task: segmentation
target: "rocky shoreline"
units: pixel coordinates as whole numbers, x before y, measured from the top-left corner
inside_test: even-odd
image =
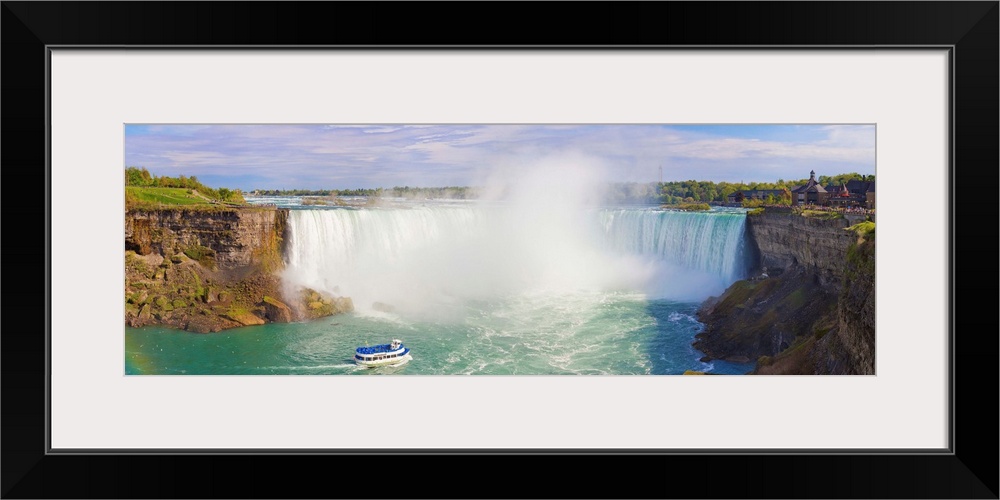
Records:
[[[286,322],[308,320],[354,310],[351,298],[329,296],[307,288],[289,290],[282,284],[279,274],[283,268],[282,250],[288,210],[271,207],[214,207],[210,209],[186,208],[126,211],[125,264],[125,321],[128,326],[164,325],[197,333],[217,332],[226,329],[272,322]]]
[[[812,219],[784,212],[747,215],[747,229],[758,258],[758,268],[754,278],[733,283],[721,296],[707,299],[698,310],[698,318],[705,326],[692,345],[706,354],[702,361],[720,359],[738,362],[757,361],[752,374],[874,374],[875,339],[874,320],[875,237],[874,224],[853,226],[845,219],[830,220]]]
[[[768,211],[747,216],[747,237],[756,262],[755,278],[735,282],[720,296],[705,300],[697,314],[704,327],[692,345],[705,354],[704,360],[721,359],[736,362],[755,361],[754,374],[874,374],[874,225],[860,229],[846,220],[811,219],[791,213]],[[193,332],[204,333],[251,325],[308,320],[354,310],[351,298],[326,295],[308,288],[286,289],[281,280],[288,210],[273,207],[213,208],[206,210],[183,208],[127,211],[126,216],[125,261],[125,323],[130,326],[164,325]]]

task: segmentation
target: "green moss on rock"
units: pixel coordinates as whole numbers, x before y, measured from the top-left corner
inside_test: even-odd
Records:
[[[247,309],[236,307],[232,307],[223,315],[226,317],[236,322],[246,326],[265,324],[265,320],[253,314]]]
[[[213,269],[216,265],[216,252],[210,248],[200,245],[191,245],[183,249],[183,253],[189,258],[197,262],[202,266],[208,269]]]
[[[848,231],[852,231],[857,234],[859,238],[859,242],[863,242],[864,239],[869,236],[874,234],[875,230],[875,223],[870,221],[864,221],[844,229]]]

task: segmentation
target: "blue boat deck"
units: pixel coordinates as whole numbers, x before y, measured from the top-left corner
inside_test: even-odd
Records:
[[[391,344],[379,344],[381,345],[359,347],[355,350],[359,354],[375,354],[392,352],[400,349],[404,347],[401,345],[395,349],[391,348]]]
[[[357,354],[379,354],[396,351],[405,348],[401,342],[393,348],[393,344],[381,344],[369,346],[357,347]]]

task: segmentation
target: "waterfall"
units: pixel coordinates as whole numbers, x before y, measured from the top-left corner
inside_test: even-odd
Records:
[[[600,215],[607,245],[619,251],[661,258],[685,268],[716,274],[728,283],[744,278],[748,268],[745,250],[745,215],[741,212],[688,212],[616,209],[600,211]]]
[[[285,282],[350,297],[361,312],[377,301],[418,311],[443,305],[460,308],[464,300],[485,300],[510,294],[545,294],[616,290],[636,291],[659,297],[697,301],[720,291],[747,272],[744,244],[744,214],[739,211],[690,213],[644,208],[558,210],[484,204],[427,204],[400,208],[318,209],[292,210],[289,219]]]

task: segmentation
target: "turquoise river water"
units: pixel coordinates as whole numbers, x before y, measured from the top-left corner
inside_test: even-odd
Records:
[[[743,210],[714,208],[711,212],[688,213],[643,206],[590,208],[528,207],[470,202],[401,202],[379,207],[303,207],[297,198],[263,199],[291,207],[283,282],[292,290],[300,285],[352,298],[356,311],[307,322],[253,326],[204,335],[158,327],[124,328],[125,374],[254,375],[329,375],[344,374],[447,375],[680,374],[687,370],[740,375],[754,368],[752,363],[704,362],[691,344],[702,327],[694,315],[701,302],[746,275],[745,216]],[[355,347],[387,342],[395,337],[411,348],[412,361],[397,367],[362,368],[351,361]]]

